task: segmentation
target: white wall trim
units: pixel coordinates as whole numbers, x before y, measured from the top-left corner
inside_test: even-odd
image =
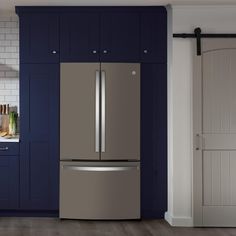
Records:
[[[217,4],[219,5],[175,5],[173,4],[171,5],[173,10],[197,10],[195,11],[204,10],[221,10],[219,9],[225,10],[229,9],[236,8],[236,5],[231,4],[227,5]]]
[[[174,217],[169,214],[169,212],[166,212],[165,215],[165,219],[171,226],[180,227],[193,227],[193,218],[191,217]]]

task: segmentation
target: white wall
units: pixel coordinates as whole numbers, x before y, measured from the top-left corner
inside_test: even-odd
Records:
[[[201,27],[203,33],[236,33],[236,6],[174,6],[168,8],[169,26],[169,37],[168,54],[169,58],[168,79],[168,211],[165,216],[166,220],[171,224],[177,226],[192,226],[192,147],[192,81],[193,65],[192,61],[193,53],[196,53],[194,49],[195,43],[195,39],[173,39],[171,36],[172,33],[193,33],[194,28]]]
[[[0,17],[0,104],[10,104],[10,106],[15,106],[19,107],[19,32],[18,17],[14,14],[1,14]]]

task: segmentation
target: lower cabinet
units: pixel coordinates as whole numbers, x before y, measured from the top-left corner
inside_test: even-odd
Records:
[[[167,81],[166,77],[167,65],[165,64],[142,64],[141,69],[141,206],[142,218],[163,218],[164,214],[167,209]]]
[[[18,209],[19,205],[19,156],[9,156],[1,155],[0,158],[0,209],[3,210],[14,210]]]
[[[59,64],[21,64],[20,77],[20,89],[21,97],[20,101],[21,115],[21,125],[20,130],[21,134],[20,153],[20,209],[25,210],[41,210],[45,211],[58,210],[59,186]]]

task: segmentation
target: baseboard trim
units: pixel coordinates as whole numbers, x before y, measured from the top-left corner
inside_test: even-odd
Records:
[[[57,211],[42,211],[24,210],[0,210],[0,217],[59,217],[59,212]]]
[[[165,217],[164,217],[167,222],[172,226],[181,227],[193,227],[193,218],[191,217],[173,217],[173,216],[168,213],[170,212],[165,212]]]

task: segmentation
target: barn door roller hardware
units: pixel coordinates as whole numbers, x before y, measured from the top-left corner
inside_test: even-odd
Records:
[[[200,56],[201,54],[201,38],[236,38],[236,34],[202,34],[201,32],[201,28],[198,27],[194,29],[194,33],[192,34],[187,33],[173,34],[173,37],[178,38],[196,38],[197,50],[197,55]]]

